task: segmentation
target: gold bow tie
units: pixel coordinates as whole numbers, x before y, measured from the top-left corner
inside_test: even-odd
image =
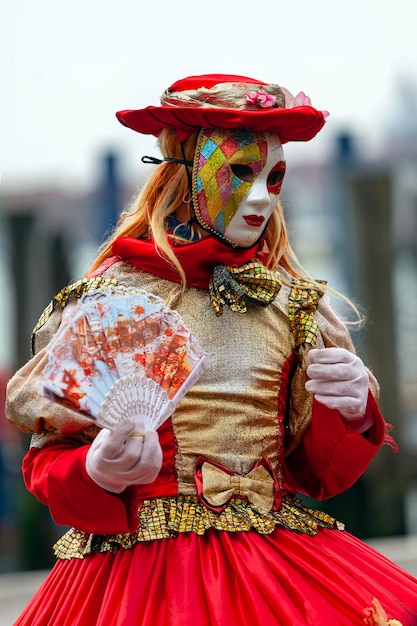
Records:
[[[274,502],[274,480],[265,467],[259,465],[246,475],[230,474],[215,466],[208,462],[204,462],[201,468],[203,488],[202,491],[204,498],[209,504],[216,507],[223,506],[230,500],[233,495],[245,496],[255,507],[263,511],[268,512],[272,509]]]
[[[209,287],[210,299],[217,316],[221,315],[223,311],[223,306],[228,306],[231,310],[243,313],[247,311],[246,298],[263,307],[268,306],[276,297],[281,287],[281,279],[278,273],[270,270],[256,258],[241,266],[233,266],[219,265],[214,268],[213,275]]]

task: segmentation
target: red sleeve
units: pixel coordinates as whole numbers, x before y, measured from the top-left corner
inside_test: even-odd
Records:
[[[48,505],[53,520],[60,525],[72,526],[84,532],[98,534],[115,534],[135,531],[138,525],[137,504],[133,488],[128,487],[122,494],[113,494],[102,489],[91,480],[85,469],[85,459],[89,446],[75,447],[65,444],[57,444],[43,449],[31,448],[23,458],[23,476],[27,489],[42,503]]]
[[[386,425],[380,412],[377,403],[369,391],[366,414],[373,416],[373,426],[364,436],[349,428],[348,422],[344,421],[338,411],[326,407],[315,400],[313,402],[313,411],[311,424],[306,432],[300,445],[286,460],[286,481],[291,491],[303,493],[317,500],[323,500],[339,494],[345,491],[358,480],[386,439]]]

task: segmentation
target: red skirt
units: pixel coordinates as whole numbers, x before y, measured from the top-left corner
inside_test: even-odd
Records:
[[[14,626],[275,626],[345,626],[364,625],[364,611],[377,597],[389,618],[396,618],[405,626],[417,626],[417,580],[374,550],[345,531],[322,529],[313,537],[278,528],[270,535],[261,535],[253,531],[232,533],[210,530],[203,536],[185,532],[175,538],[139,543],[129,550],[89,555],[83,559],[59,560],[18,620]]]

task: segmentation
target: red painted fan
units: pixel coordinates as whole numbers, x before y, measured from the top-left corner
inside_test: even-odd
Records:
[[[44,377],[42,390],[45,395],[59,398],[94,418],[100,426],[112,429],[123,419],[130,418],[143,422],[146,429],[156,429],[174,412],[178,403],[197,381],[207,368],[207,357],[176,311],[169,309],[161,299],[143,290],[137,290],[119,286],[111,286],[105,289],[88,292],[83,295],[72,310],[72,317],[64,322],[47,351],[48,361],[43,373]]]

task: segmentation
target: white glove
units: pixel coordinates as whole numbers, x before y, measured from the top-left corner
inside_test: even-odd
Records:
[[[86,458],[86,470],[88,475],[97,485],[106,490],[116,493],[121,493],[128,485],[139,484],[147,484],[152,482],[156,479],[162,465],[162,452],[156,431],[148,431],[142,436],[134,436],[134,433],[144,433],[143,424],[135,424],[129,421],[124,421],[119,424],[117,428],[111,431],[105,428],[102,429],[92,443]]]
[[[368,430],[372,424],[372,418],[363,420],[367,404],[369,380],[368,371],[359,357],[343,348],[325,348],[323,349],[312,349],[308,355],[310,363],[307,369],[308,380],[305,386],[306,390],[314,394],[317,401],[332,409],[338,410],[351,427],[360,432]]]

